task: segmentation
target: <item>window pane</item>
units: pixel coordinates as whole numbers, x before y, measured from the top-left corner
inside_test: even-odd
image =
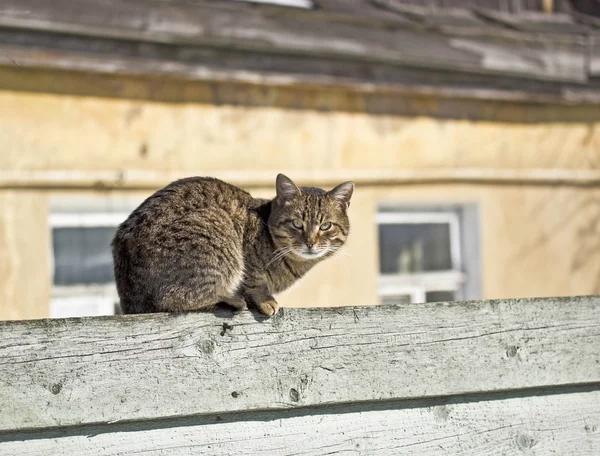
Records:
[[[111,249],[110,244],[116,231],[116,227],[67,227],[53,229],[54,266],[55,264],[54,285],[96,284],[109,283],[113,281],[113,271]]]
[[[434,291],[426,293],[426,302],[450,302],[455,301],[455,293],[452,291]]]
[[[404,274],[431,271],[448,270],[452,269],[452,264],[450,242],[450,226],[446,223],[428,223],[424,224],[379,224],[380,271],[384,274]]]

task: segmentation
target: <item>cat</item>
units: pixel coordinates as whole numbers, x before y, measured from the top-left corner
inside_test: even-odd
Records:
[[[191,177],[175,181],[147,198],[119,227],[111,244],[117,288],[123,313],[181,312],[211,309],[223,302],[238,311],[246,310],[249,305],[268,317],[276,314],[279,306],[274,296],[288,288],[318,263],[334,254],[345,244],[350,228],[347,212],[354,189],[353,182],[345,182],[328,191],[313,187],[298,187],[284,174],[276,176],[276,197],[271,200],[254,198],[246,191],[217,179],[208,177]]]

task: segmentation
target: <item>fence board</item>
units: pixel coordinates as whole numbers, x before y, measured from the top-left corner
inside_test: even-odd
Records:
[[[255,410],[282,410],[304,406],[431,397],[559,385],[600,383],[600,296],[590,297],[425,304],[412,306],[311,309],[286,309],[276,317],[265,321],[247,311],[228,320],[229,313],[211,314],[153,315],[0,323],[0,431],[208,414]]]
[[[286,417],[269,416],[259,413],[246,416],[241,420],[195,424],[191,422],[171,426],[169,422],[145,429],[123,426],[116,429],[82,430],[77,434],[62,437],[40,434],[35,439],[19,441],[0,441],[0,454],[23,456],[38,454],[46,456],[81,455],[97,456],[140,455],[182,456],[208,454],[214,456],[245,455],[252,456],[293,455],[314,456],[326,454],[392,456],[403,454],[426,456],[440,455],[477,456],[529,455],[594,456],[600,454],[600,391],[461,403],[453,400],[443,404],[381,409]]]

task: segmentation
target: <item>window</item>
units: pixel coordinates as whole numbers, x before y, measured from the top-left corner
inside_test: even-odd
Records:
[[[377,215],[379,241],[380,279],[379,287],[382,304],[400,304],[471,299],[478,299],[480,294],[479,283],[480,274],[478,248],[477,208],[471,205],[456,207],[406,208],[383,207]]]
[[[50,317],[55,318],[85,316],[110,315],[118,313],[118,297],[114,283],[112,256],[110,244],[119,224],[127,218],[129,212],[53,211],[50,217],[50,225],[52,242],[53,276],[53,283],[50,307]]]

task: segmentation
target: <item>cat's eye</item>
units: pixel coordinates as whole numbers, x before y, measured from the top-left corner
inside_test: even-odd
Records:
[[[297,229],[299,230],[303,228],[303,222],[300,220],[293,220],[292,222],[292,226]]]
[[[320,229],[321,231],[325,231],[329,230],[332,226],[332,223],[330,222],[326,222],[322,224],[321,223]]]

